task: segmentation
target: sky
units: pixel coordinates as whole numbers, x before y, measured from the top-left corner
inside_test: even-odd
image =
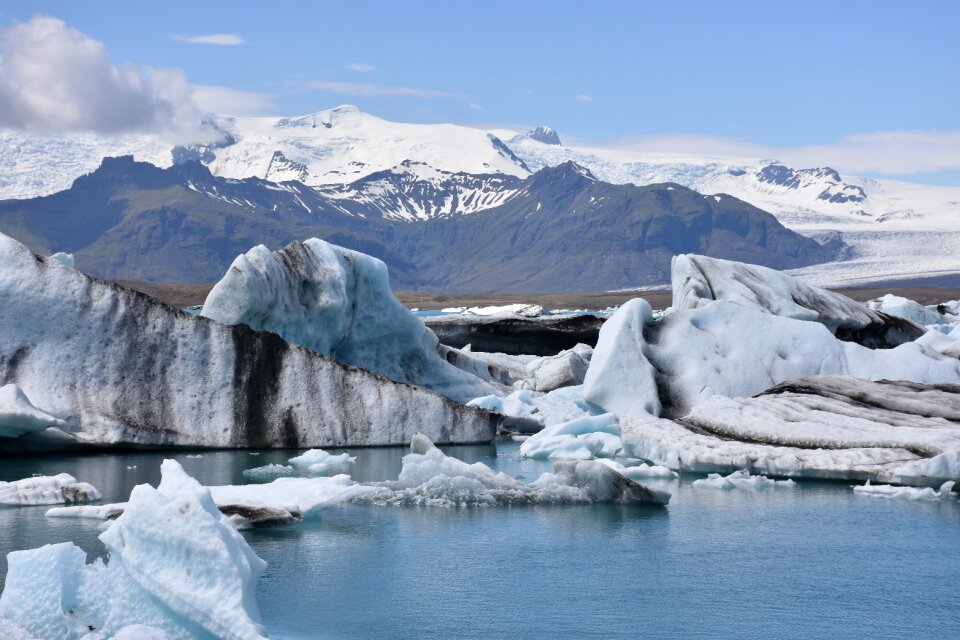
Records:
[[[299,115],[349,103],[382,118],[408,122],[450,122],[480,126],[553,126],[567,143],[652,150],[775,157],[799,164],[828,164],[852,173],[960,185],[960,2],[807,1],[800,3],[764,1],[608,1],[354,2],[220,2],[42,1],[0,4],[0,126],[30,129],[160,129],[182,139],[200,135],[185,124],[206,111],[243,114]]]

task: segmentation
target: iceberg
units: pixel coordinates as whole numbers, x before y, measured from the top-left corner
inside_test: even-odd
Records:
[[[243,476],[252,480],[263,482],[285,477],[296,477],[299,475],[296,469],[289,465],[272,464],[243,470]]]
[[[441,506],[445,507],[584,503],[593,502],[641,503],[666,505],[671,497],[668,492],[651,489],[621,474],[611,467],[596,461],[556,461],[553,473],[545,473],[535,482],[527,484],[478,462],[470,464],[445,455],[424,436],[416,435],[411,442],[411,453],[403,457],[399,480],[371,485],[375,491],[356,500],[373,504]]]
[[[0,505],[19,506],[33,505],[74,504],[99,500],[102,496],[97,489],[88,483],[79,482],[72,476],[66,473],[62,473],[55,476],[39,476],[11,482],[0,482]]]
[[[35,407],[23,391],[16,384],[10,383],[0,387],[0,438],[15,438],[24,434],[44,430],[51,427],[58,428],[65,426],[66,422]]]
[[[856,494],[871,497],[917,501],[936,501],[955,499],[954,490],[955,482],[951,481],[944,482],[938,490],[928,487],[920,488],[914,487],[887,485],[872,485],[869,480],[863,485],[852,487]]]
[[[822,324],[839,339],[858,343],[868,347],[890,348],[919,338],[924,332],[923,328],[908,320],[869,308],[845,296],[812,286],[788,275],[770,268],[697,255],[688,254],[675,256],[671,264],[672,308],[677,311],[698,309],[720,299],[779,317]]]
[[[545,394],[535,392],[531,390],[518,390],[505,397],[492,395],[473,399],[467,404],[501,414],[505,416],[502,422],[504,428],[518,431],[522,433],[535,433],[548,426],[565,422],[590,414],[591,410],[588,404],[584,401],[582,386],[560,388]]]
[[[960,317],[950,311],[950,307],[944,304],[927,306],[906,298],[890,294],[886,294],[880,298],[866,302],[868,308],[893,316],[899,317],[919,325],[930,326],[956,324],[960,323]]]
[[[266,484],[209,486],[204,487],[210,494],[215,505],[237,529],[242,529],[293,524],[326,508],[347,502],[370,493],[376,489],[355,482],[347,475],[342,474],[331,477],[297,478],[281,476]],[[115,503],[103,505],[53,508],[46,512],[47,517],[73,517],[77,518],[114,519],[129,507],[129,503]],[[192,486],[195,481],[174,460],[165,460],[161,466],[163,481],[168,486]]]
[[[496,434],[499,418],[483,410],[464,406],[427,389],[397,382],[285,341],[275,334],[255,331],[246,326],[228,326],[176,310],[142,294],[89,277],[58,262],[35,255],[18,242],[0,234],[0,379],[28,391],[33,404],[67,422],[60,429],[69,435],[61,445],[131,445],[251,448],[280,447],[296,448],[386,445],[406,443],[418,430],[443,443],[489,442]],[[0,447],[30,448],[33,439],[54,429],[13,439],[0,439]]]
[[[175,462],[166,461],[160,486],[139,485],[133,489],[124,512],[100,537],[109,553],[109,561],[86,564],[86,553],[72,543],[62,543],[8,554],[8,574],[0,601],[0,615],[38,638],[79,639],[92,632],[104,636],[134,637],[130,625],[144,625],[175,639],[214,637],[235,640],[257,640],[266,637],[255,598],[255,583],[266,567],[214,503],[210,492],[184,473]]]
[[[695,480],[691,485],[696,488],[706,488],[726,490],[741,489],[753,490],[783,487],[791,488],[797,484],[792,480],[774,480],[761,475],[752,475],[746,470],[737,470],[726,476],[719,474],[709,474],[707,478]]]
[[[596,416],[583,416],[570,421],[546,427],[523,442],[520,448],[520,455],[526,458],[556,460],[590,460],[598,457],[615,458],[622,448],[619,433],[617,417],[609,413]]]
[[[892,379],[932,384],[960,382],[960,360],[951,353],[960,342],[932,330],[914,341],[889,349],[870,349],[854,342],[840,341],[823,324],[779,316],[721,299],[695,309],[673,312],[658,320],[651,319],[647,303],[626,304],[610,319],[596,348],[583,388],[586,401],[620,416],[639,417],[645,414],[679,417],[714,396],[749,397],[784,381],[816,375],[844,376],[866,380]]]
[[[50,256],[51,259],[56,260],[61,263],[70,268],[75,268],[75,259],[73,254],[69,253],[62,252],[58,252]]]
[[[325,476],[331,476],[348,473],[351,465],[357,460],[345,452],[336,456],[321,449],[312,449],[299,456],[290,459],[288,463],[302,475],[310,477]]]
[[[274,253],[261,244],[236,258],[228,271],[209,293],[200,315],[228,325],[245,325],[257,330],[273,332],[288,341],[395,380],[423,386],[461,402],[495,391],[481,380],[447,363],[437,352],[437,338],[419,319],[396,299],[390,288],[386,264],[376,258],[313,238],[302,242],[295,242]]]

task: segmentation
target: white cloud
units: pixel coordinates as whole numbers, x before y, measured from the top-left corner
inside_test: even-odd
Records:
[[[359,83],[328,81],[313,81],[305,84],[308,89],[327,91],[341,95],[364,96],[400,96],[424,98],[466,98],[463,94],[436,90],[384,85],[368,83]]]
[[[469,109],[474,110],[482,110],[482,106],[479,104],[475,102],[469,102],[467,106],[468,106]]]
[[[352,63],[345,66],[349,70],[354,71],[362,73],[368,73],[374,71],[376,67],[374,65],[363,63]]]
[[[268,95],[254,92],[249,92],[216,85],[192,85],[193,100],[202,111],[215,114],[241,116],[264,115],[272,113],[275,109],[272,97]]]
[[[577,101],[583,103],[589,103],[593,100],[591,96],[586,94],[578,94],[573,98]]]
[[[605,142],[594,146],[655,153],[670,153],[750,159],[775,159],[795,167],[831,166],[842,173],[861,174],[900,175],[960,170],[960,130],[934,131],[915,130],[866,133],[847,136],[831,143],[814,145],[784,146],[765,145],[734,138],[693,135],[663,135],[626,138]]]
[[[219,138],[222,134],[205,123],[205,105],[224,104],[227,90],[221,87],[194,87],[179,69],[140,68],[135,64],[114,65],[103,44],[51,17],[38,17],[0,29],[0,127],[47,133],[86,131],[108,134],[136,132],[157,134],[174,143],[203,142]],[[264,98],[233,91],[231,96],[236,104],[248,110]]]
[[[173,35],[172,38],[184,42],[196,44],[206,44],[220,46],[235,46],[244,44],[245,40],[240,36],[235,34],[217,33],[218,34],[196,35]]]

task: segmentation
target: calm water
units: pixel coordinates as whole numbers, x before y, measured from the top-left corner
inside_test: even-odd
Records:
[[[686,478],[661,484],[675,494],[668,509],[604,506],[446,509],[343,506],[293,527],[244,533],[255,551],[270,564],[257,589],[261,612],[273,638],[849,638],[960,638],[960,553],[960,505],[872,499],[856,495],[845,484],[801,483],[795,488],[752,493],[693,489]],[[108,502],[126,499],[134,483],[158,483],[161,458],[173,457],[204,484],[242,483],[242,469],[285,460],[295,452],[268,451],[252,457],[248,452],[205,452],[202,458],[186,458],[187,453],[139,453],[0,460],[0,481],[65,471],[100,488]],[[72,539],[92,555],[102,553],[96,521],[45,519],[45,507],[0,509],[0,553]],[[471,462],[479,460],[531,481],[550,465],[518,460],[516,446],[447,448],[447,452]],[[404,449],[358,450],[357,480],[396,478]]]

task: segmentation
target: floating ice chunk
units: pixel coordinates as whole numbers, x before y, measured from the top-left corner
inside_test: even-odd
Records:
[[[707,478],[695,480],[691,485],[697,488],[707,488],[727,490],[738,489],[765,489],[779,487],[792,487],[796,484],[792,479],[782,480],[774,480],[762,475],[752,475],[746,470],[737,470],[726,476],[718,474],[709,474]]]
[[[490,395],[471,400],[468,404],[503,414],[508,417],[504,422],[505,427],[528,433],[535,433],[548,426],[565,422],[590,414],[590,408],[583,398],[583,386],[572,386],[562,388],[543,394],[527,389],[516,391],[505,397]]]
[[[655,465],[649,465],[645,463],[633,464],[626,466],[615,460],[601,458],[596,461],[613,469],[619,473],[633,480],[639,481],[645,479],[674,479],[679,477],[679,474],[667,467]]]
[[[93,519],[106,520],[111,520],[115,519],[121,515],[127,507],[129,503],[124,502],[120,503],[111,503],[100,505],[86,505],[63,507],[54,507],[46,511],[45,515],[48,517]]]
[[[953,492],[954,482],[950,481],[943,483],[938,491],[930,487],[921,488],[889,485],[872,485],[868,479],[865,485],[854,486],[853,490],[859,495],[864,495],[872,497],[918,501],[938,501],[948,499],[952,499],[956,497]]]
[[[94,631],[108,638],[133,625],[146,625],[177,639],[209,636],[239,640],[255,640],[266,637],[255,599],[255,582],[266,566],[216,507],[209,491],[187,475],[176,462],[168,460],[161,467],[163,479],[157,489],[145,484],[134,487],[124,513],[99,537],[109,552],[109,561],[86,565],[86,554],[71,542],[8,554],[9,571],[0,601],[0,613],[37,637],[75,639]]]
[[[647,346],[643,337],[644,326],[653,320],[653,313],[649,304],[640,297],[627,302],[601,327],[597,344],[584,380],[583,396],[586,401],[621,416],[660,415],[661,408],[654,369],[647,357]]]
[[[649,488],[625,476],[610,466],[597,461],[560,461],[554,463],[554,474],[544,473],[532,486],[539,487],[549,486],[554,483],[564,486],[580,487],[589,500],[601,502],[614,502],[626,504],[642,503],[667,505],[672,495],[666,491]]]
[[[622,475],[608,466],[592,461],[562,461],[554,463],[554,473],[544,473],[535,483],[527,484],[480,463],[469,464],[444,454],[425,437],[416,436],[411,443],[411,453],[405,456],[398,481],[380,483],[375,491],[359,500],[377,504],[451,506],[533,504],[560,504],[599,501],[628,503],[639,502],[666,505],[670,493],[654,491]]]
[[[351,466],[357,459],[346,453],[335,455],[329,453],[321,449],[311,449],[299,456],[289,459],[289,464],[301,475],[312,477],[325,476],[331,476],[349,472]]]
[[[70,268],[75,268],[75,259],[73,254],[69,253],[62,252],[58,252],[50,256],[50,258]]]
[[[547,427],[524,442],[519,449],[522,457],[553,460],[572,459],[587,460],[599,457],[614,458],[622,448],[619,436],[617,417],[610,413],[597,416],[584,416],[571,421]]]
[[[65,427],[65,421],[49,414],[35,407],[20,388],[14,382],[0,387],[0,438],[15,438],[26,433],[43,430],[52,427]]]
[[[313,238],[302,242],[295,242],[274,253],[261,244],[235,259],[227,273],[214,287],[206,299],[201,315],[229,325],[241,324],[278,334],[286,340],[396,380],[424,386],[461,402],[496,391],[490,385],[446,362],[437,352],[437,338],[420,320],[397,300],[390,289],[387,266],[378,259]]]
[[[270,464],[264,466],[243,470],[244,477],[259,481],[271,481],[279,478],[290,477],[296,477],[298,474],[296,469],[288,465]]]
[[[47,476],[33,477],[11,482],[0,482],[0,505],[31,505],[72,504],[99,500],[101,496],[98,490],[88,483],[78,482],[72,475],[62,473],[51,477]]]
[[[332,477],[302,478],[280,478],[266,484],[213,486],[208,487],[216,504],[223,510],[264,508],[271,509],[281,509],[297,516],[308,516],[318,511],[353,499],[371,492],[369,487],[354,482],[348,475],[337,475]]]
[[[571,349],[565,350],[556,355],[537,358],[526,365],[526,379],[515,384],[519,384],[524,388],[531,388],[541,392],[548,392],[565,387],[582,385],[594,350],[586,344],[579,344]]]

